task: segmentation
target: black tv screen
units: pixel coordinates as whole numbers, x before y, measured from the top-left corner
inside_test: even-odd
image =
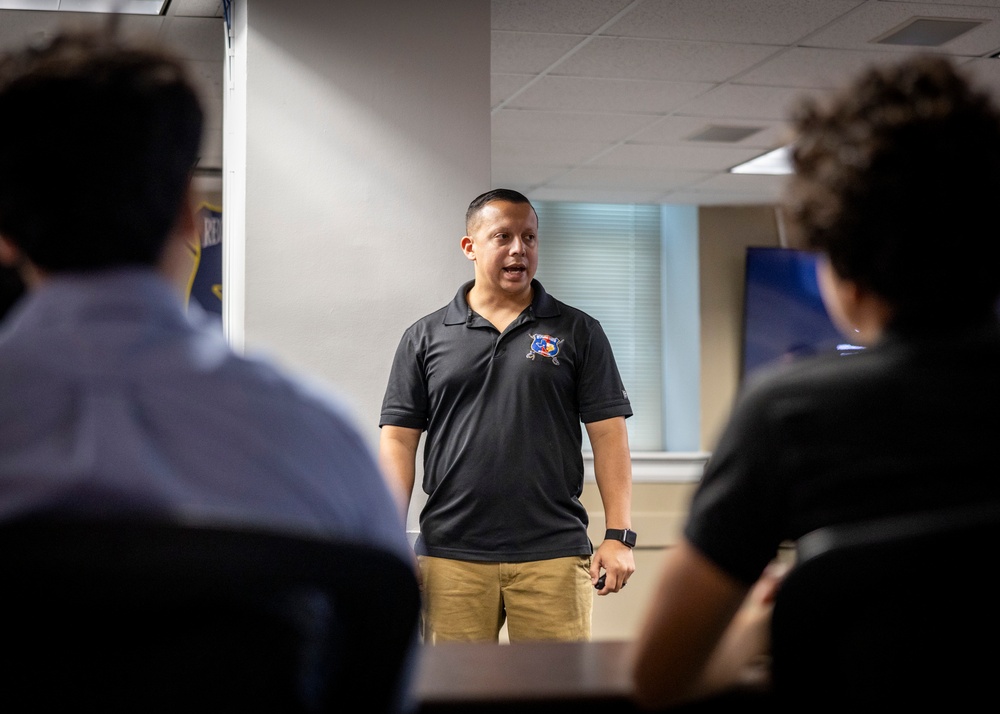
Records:
[[[779,365],[810,355],[826,353],[853,354],[863,348],[849,342],[836,328],[829,317],[821,299],[816,274],[816,254],[806,251],[774,247],[748,247],[746,254],[742,354],[742,378],[763,367]]]

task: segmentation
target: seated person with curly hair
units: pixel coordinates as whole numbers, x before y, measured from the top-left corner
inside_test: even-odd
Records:
[[[1000,237],[997,233],[995,203],[1000,192],[1000,112],[946,57],[915,55],[891,65],[869,68],[838,94],[804,102],[794,114],[793,168],[783,203],[795,244],[819,252],[818,278],[826,307],[840,330],[868,348],[849,357],[821,356],[786,365],[745,385],[693,498],[681,540],[667,552],[634,654],[633,673],[636,699],[643,707],[664,707],[753,683],[767,685],[771,604],[782,575],[773,566],[779,545],[824,526],[998,500],[1000,481],[981,467],[995,460],[994,442],[1000,429],[1000,331],[995,309],[1000,291]]]

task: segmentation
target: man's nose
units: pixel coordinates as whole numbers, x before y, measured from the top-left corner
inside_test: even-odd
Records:
[[[511,242],[510,247],[510,251],[512,254],[516,254],[520,255],[525,253],[525,245],[523,240],[519,237],[515,236]]]

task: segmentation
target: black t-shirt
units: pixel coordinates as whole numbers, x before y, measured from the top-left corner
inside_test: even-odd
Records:
[[[780,544],[823,526],[875,517],[1000,499],[1000,482],[994,464],[996,439],[1000,433],[1000,326],[994,322],[944,335],[916,337],[890,332],[878,345],[852,355],[811,358],[755,380],[740,398],[694,496],[684,536],[713,562],[738,579],[751,584],[775,555]]]
[[[519,562],[592,553],[586,511],[579,499],[584,482],[581,423],[633,414],[605,333],[596,319],[549,296],[535,280],[533,302],[501,335],[493,325],[470,310],[465,297],[473,282],[463,285],[449,305],[421,319],[406,330],[396,352],[382,407],[380,424],[425,429],[423,490],[429,495],[421,516],[416,552],[439,557],[488,562]]]

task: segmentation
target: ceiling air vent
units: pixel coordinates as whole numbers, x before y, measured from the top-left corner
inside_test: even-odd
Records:
[[[927,46],[940,46],[973,29],[982,25],[983,21],[934,18],[915,18],[882,36],[871,41],[880,44]]]
[[[687,138],[688,141],[722,142],[729,143],[733,143],[738,142],[762,130],[764,127],[709,125],[699,132]]]

